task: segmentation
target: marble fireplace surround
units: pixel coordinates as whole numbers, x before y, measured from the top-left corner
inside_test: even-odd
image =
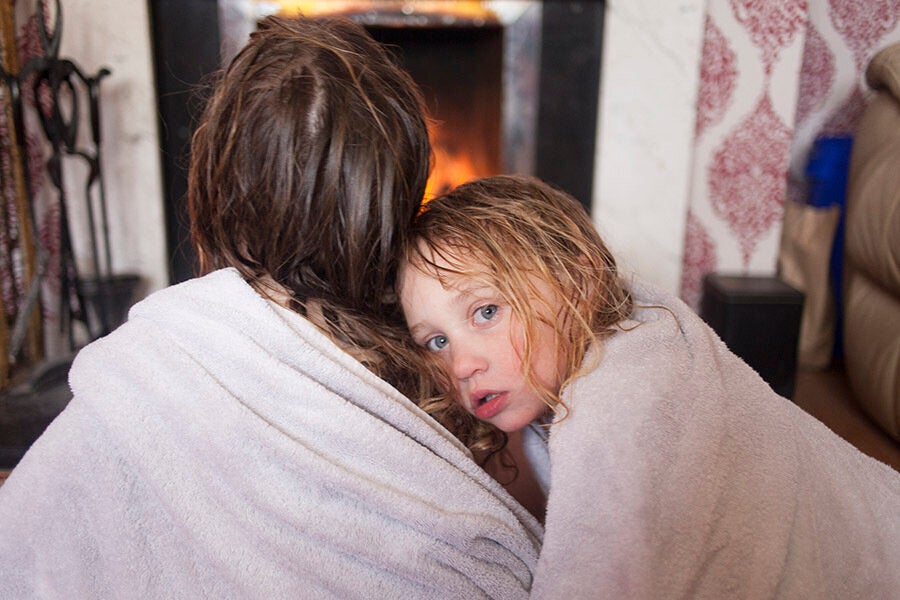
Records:
[[[295,8],[311,16],[346,14],[369,29],[374,36],[394,47],[402,62],[423,87],[430,108],[443,107],[432,115],[445,125],[439,139],[451,132],[453,147],[469,146],[472,154],[456,164],[493,165],[467,176],[517,172],[533,174],[564,188],[589,208],[591,204],[604,3],[587,0],[551,4],[537,0],[487,0],[480,2],[377,0],[307,0]],[[290,15],[292,3],[245,0],[219,0],[219,29],[223,48],[222,61],[230,60],[262,17],[279,11]],[[436,150],[437,168],[435,184],[441,179],[443,149],[438,143]]]
[[[592,210],[600,231],[608,238],[622,262],[671,291],[677,291],[689,198],[693,132],[706,0],[606,0],[595,149],[588,158],[593,183]],[[147,3],[135,1],[86,0],[66,7],[67,26],[74,31],[91,26],[98,33],[90,38],[64,35],[62,53],[78,57],[89,69],[108,64],[114,72],[104,92],[110,98],[104,116],[109,193],[122,199],[123,206],[112,215],[115,223],[113,245],[118,268],[140,272],[147,279],[147,294],[169,283],[171,251],[166,246],[163,188],[153,84],[151,31]],[[219,0],[219,9],[229,3],[246,4],[249,0]]]
[[[679,288],[686,221],[689,204],[694,125],[705,8],[705,0],[679,0],[671,3],[654,0],[607,0],[604,18],[602,59],[590,205],[594,220],[625,268],[677,294]],[[220,0],[219,9],[224,59],[237,48],[265,10],[264,2],[253,6],[245,0]],[[504,124],[504,136],[524,134],[527,141],[518,155],[504,159],[504,168],[532,173],[534,104],[522,103],[515,93],[506,101],[525,129],[512,134],[508,124]],[[527,34],[542,2],[502,0],[484,3],[497,11],[502,21]],[[526,81],[516,85],[534,85]]]
[[[606,7],[603,55],[600,78],[600,100],[594,174],[593,215],[595,223],[624,267],[673,293],[679,293],[687,215],[690,202],[695,123],[706,4],[704,0],[680,0],[669,2],[650,0],[609,0]]]
[[[503,171],[533,172],[536,130],[537,65],[540,57],[541,2],[505,1],[496,4],[497,25],[502,29],[502,104],[500,129],[502,156],[498,157]],[[417,30],[423,28],[459,28],[463,30],[479,29],[487,24],[476,18],[443,16],[434,12],[417,11],[415,2],[403,3],[402,11],[396,7],[398,3],[367,0],[356,0],[348,3],[315,0],[305,3],[325,13],[337,8],[337,14],[349,4],[363,11],[353,16],[354,20],[369,28]],[[250,0],[218,0],[219,28],[222,50],[222,63],[226,65],[256,27],[256,22],[265,16],[279,11],[279,4],[286,5],[290,3],[258,2]],[[439,57],[446,60],[454,60],[454,56]],[[428,34],[423,34],[419,39],[428,40]],[[435,42],[446,50],[444,42]],[[431,60],[439,60],[436,54]],[[466,81],[463,86],[473,84]]]

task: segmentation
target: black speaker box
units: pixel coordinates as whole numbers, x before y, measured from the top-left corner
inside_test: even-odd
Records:
[[[718,333],[730,350],[750,365],[779,394],[787,398],[792,397],[796,377],[798,341],[803,304],[803,294],[776,277],[762,276],[736,276],[713,273],[704,278],[700,316]]]

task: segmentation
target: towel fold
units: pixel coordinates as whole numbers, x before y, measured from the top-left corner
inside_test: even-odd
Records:
[[[20,462],[0,491],[0,598],[527,598],[542,533],[540,525],[476,464],[459,442],[395,390],[342,351],[304,319],[261,298],[232,269],[226,269],[158,292],[132,308],[127,324],[78,353],[69,377],[74,398]]]

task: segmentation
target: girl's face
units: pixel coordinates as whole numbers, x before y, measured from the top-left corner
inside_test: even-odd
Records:
[[[523,342],[523,325],[497,291],[492,287],[471,279],[457,278],[447,288],[434,276],[407,264],[402,273],[401,302],[413,340],[428,351],[435,353],[453,380],[458,402],[475,417],[488,422],[505,432],[520,430],[550,409],[540,396],[525,380],[521,361]],[[555,393],[559,388],[561,367],[551,326],[541,321],[536,324],[532,361],[533,373],[539,383]],[[545,285],[550,308],[557,310],[560,304]]]

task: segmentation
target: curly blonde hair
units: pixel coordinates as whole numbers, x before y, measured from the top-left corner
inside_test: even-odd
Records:
[[[555,412],[565,408],[559,392],[591,365],[583,365],[588,348],[611,334],[632,311],[632,295],[622,280],[616,262],[581,204],[568,194],[536,178],[518,175],[502,175],[471,181],[428,203],[415,222],[407,242],[403,268],[415,268],[444,281],[461,277],[478,279],[496,288],[523,324],[522,362],[525,380]],[[456,399],[451,377],[438,363],[432,354],[420,350],[424,366],[419,405],[474,451],[498,451],[507,440],[502,431],[469,415]],[[550,324],[563,367],[560,390],[547,389],[538,382],[531,366],[535,351],[536,328],[539,322]],[[550,287],[555,297],[547,299],[537,287],[538,281]]]

